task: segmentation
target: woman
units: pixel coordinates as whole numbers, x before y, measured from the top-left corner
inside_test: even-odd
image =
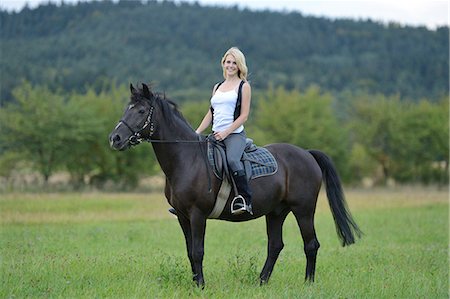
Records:
[[[241,158],[245,147],[246,137],[243,124],[247,121],[250,112],[251,92],[251,88],[247,80],[248,69],[246,65],[244,54],[237,47],[231,47],[224,55],[221,61],[223,72],[224,81],[215,85],[212,92],[211,107],[206,114],[196,131],[197,134],[201,134],[212,122],[212,129],[214,138],[218,141],[223,141],[226,147],[227,161],[237,187],[239,194],[244,199],[237,208],[233,206],[234,214],[240,214],[246,211],[252,215],[251,193],[246,178],[245,171],[241,162]],[[243,81],[240,108],[237,104],[239,88]]]

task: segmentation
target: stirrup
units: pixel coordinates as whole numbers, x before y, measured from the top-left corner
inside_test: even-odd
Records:
[[[239,215],[245,213],[243,212],[247,212],[252,215],[253,215],[252,209],[250,205],[247,205],[246,201],[245,200],[241,195],[237,195],[233,200],[231,204],[231,214],[234,215]]]

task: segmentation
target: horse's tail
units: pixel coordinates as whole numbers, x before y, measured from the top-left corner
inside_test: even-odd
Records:
[[[329,203],[335,223],[338,236],[341,241],[343,246],[350,245],[355,242],[355,234],[360,238],[362,233],[361,231],[353,219],[346,202],[340,180],[335,167],[331,159],[327,155],[320,151],[316,150],[308,150],[316,160],[322,171],[324,180],[326,187],[326,191]]]

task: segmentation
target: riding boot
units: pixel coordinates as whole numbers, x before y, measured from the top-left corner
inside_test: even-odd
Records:
[[[240,170],[236,171],[232,174],[236,185],[238,193],[243,200],[239,201],[239,196],[234,199],[232,205],[232,213],[236,215],[240,214],[246,211],[253,216],[252,207],[252,193],[249,187],[248,180],[247,182],[245,170]]]

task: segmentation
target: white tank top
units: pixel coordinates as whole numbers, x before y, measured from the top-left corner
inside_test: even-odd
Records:
[[[235,111],[238,94],[235,87],[235,89],[225,92],[218,90],[214,94],[211,99],[211,105],[213,109],[213,123],[212,130],[215,132],[219,132],[229,128],[234,121],[234,111]],[[244,126],[242,125],[231,133],[239,133],[244,130]]]

